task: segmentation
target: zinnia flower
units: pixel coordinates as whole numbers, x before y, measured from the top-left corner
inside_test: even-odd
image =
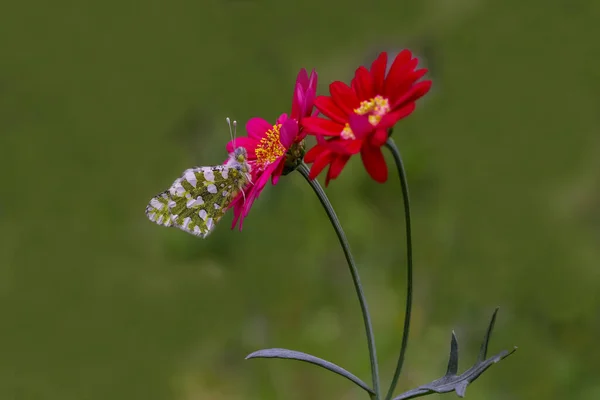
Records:
[[[320,117],[307,117],[302,120],[302,126],[309,134],[316,135],[318,144],[306,153],[305,161],[312,164],[310,176],[313,180],[325,167],[329,166],[326,178],[326,185],[338,176],[351,156],[360,152],[363,163],[370,176],[378,182],[385,182],[387,178],[387,168],[381,149],[388,137],[388,131],[400,120],[411,114],[415,108],[415,102],[429,91],[431,84],[429,80],[417,82],[428,70],[416,69],[418,61],[409,50],[403,50],[395,58],[389,71],[386,76],[387,53],[383,51],[372,64],[370,70],[362,66],[357,69],[350,86],[340,81],[333,82],[330,86],[330,96],[318,96],[315,101],[315,106],[327,119]],[[323,137],[332,137],[326,141]]]
[[[248,136],[236,138],[227,144],[227,151],[232,152],[237,146],[246,148],[251,171],[252,182],[232,201],[230,206],[234,209],[233,229],[239,221],[239,229],[242,230],[243,220],[248,214],[254,201],[261,193],[270,178],[273,185],[277,183],[281,175],[285,173],[285,168],[301,159],[304,154],[303,140],[306,135],[300,127],[299,122],[312,113],[316,95],[317,75],[314,69],[309,77],[305,69],[301,69],[297,77],[292,102],[292,108],[290,116],[282,114],[274,125],[261,118],[251,118],[246,125]]]

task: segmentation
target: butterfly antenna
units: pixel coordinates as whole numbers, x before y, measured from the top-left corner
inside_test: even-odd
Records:
[[[233,123],[233,129],[232,127],[232,123],[229,117],[227,117],[226,120],[229,127],[230,134],[231,140],[232,140],[234,149],[236,148],[235,142],[237,135],[237,121],[234,120]]]

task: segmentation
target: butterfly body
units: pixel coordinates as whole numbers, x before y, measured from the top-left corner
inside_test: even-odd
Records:
[[[176,227],[191,234],[205,238],[211,233],[217,223],[223,216],[231,203],[247,184],[251,183],[251,167],[247,160],[247,152],[245,148],[239,147],[232,152],[224,165],[191,168],[184,171],[181,177],[175,180],[169,189],[153,197],[146,208],[146,215],[152,221],[160,225]]]

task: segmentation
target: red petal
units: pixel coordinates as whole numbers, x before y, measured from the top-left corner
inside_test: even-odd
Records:
[[[384,83],[385,75],[387,64],[387,52],[382,52],[374,62],[372,63],[370,71],[373,81],[373,91],[376,93],[382,93]]]
[[[322,153],[328,150],[327,149],[326,147],[321,145],[316,145],[307,151],[304,157],[304,162],[309,163],[315,162],[316,158]]]
[[[379,123],[378,128],[384,129],[388,129],[395,125],[398,121],[408,116],[413,112],[416,107],[415,102],[411,102],[406,104],[401,108],[385,115]]]
[[[344,155],[340,155],[335,157],[332,162],[327,174],[326,179],[325,185],[328,186],[330,180],[335,179],[339,176],[346,164],[350,158],[350,156]]]
[[[329,165],[333,157],[332,153],[328,152],[321,155],[321,156],[317,157],[311,168],[309,175],[309,179],[315,179],[322,171],[327,165]]]
[[[301,124],[308,134],[318,135],[335,136],[339,136],[344,127],[336,122],[326,119],[318,117],[307,117],[302,119]]]
[[[367,171],[372,178],[377,182],[382,183],[386,181],[388,173],[386,164],[380,147],[366,145],[361,148],[361,157],[364,165]]]
[[[332,120],[341,124],[344,125],[347,119],[347,114],[343,111],[338,106],[331,97],[327,96],[318,96],[315,101],[315,105],[319,110],[323,114]]]
[[[344,113],[348,115],[348,114],[352,113],[354,109],[358,107],[360,103],[357,97],[355,92],[348,86],[344,83],[340,81],[336,81],[330,84],[330,91],[332,99]]]
[[[361,66],[356,70],[355,75],[353,79],[351,84],[353,89],[356,93],[359,100],[366,100],[370,99],[374,96],[373,87],[373,83],[372,78],[369,72],[365,67]]]
[[[408,103],[413,102],[417,100],[424,95],[430,90],[432,82],[428,80],[416,83],[407,91],[402,93],[399,97],[397,95],[395,100],[390,99],[392,103],[392,109],[397,109]]]
[[[364,141],[359,139],[353,140],[347,140],[336,138],[325,141],[319,142],[319,146],[326,148],[337,154],[341,154],[350,155],[355,154],[359,152],[363,142]],[[316,138],[319,139],[319,137]]]
[[[370,139],[369,143],[376,147],[380,147],[384,145],[388,138],[388,134],[387,129],[383,129],[379,128],[381,129],[377,129]]]
[[[412,57],[412,53],[408,50],[404,49],[396,56],[388,73],[386,79],[386,86],[388,81],[397,79],[398,76],[403,76],[405,73],[406,65],[410,62]]]

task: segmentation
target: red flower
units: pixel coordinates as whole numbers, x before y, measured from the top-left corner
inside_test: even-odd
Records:
[[[269,180],[275,185],[284,171],[286,156],[290,148],[303,140],[306,134],[301,131],[299,123],[305,117],[311,115],[314,105],[314,100],[316,95],[317,75],[314,69],[309,77],[305,69],[301,69],[297,77],[292,103],[291,115],[283,114],[279,117],[274,125],[260,118],[251,118],[246,125],[247,137],[236,138],[227,144],[227,151],[231,153],[236,147],[244,147],[247,151],[248,162],[251,167],[251,176],[252,182],[232,201],[230,207],[234,208],[234,217],[232,227],[233,229],[239,221],[239,229],[242,230],[243,220],[248,214],[254,201],[260,194]]]
[[[385,182],[387,178],[387,168],[381,149],[388,137],[388,130],[400,120],[411,114],[415,108],[415,102],[429,91],[431,84],[429,80],[417,82],[428,71],[424,69],[415,70],[419,60],[412,57],[410,50],[404,50],[396,56],[386,77],[387,53],[383,52],[372,64],[370,70],[362,66],[357,69],[350,87],[339,80],[330,84],[330,96],[319,96],[315,101],[316,108],[329,119],[318,117],[306,117],[301,122],[303,129],[317,137],[317,145],[307,152],[305,161],[313,164],[309,175],[313,179],[329,164],[326,180],[326,185],[338,176],[351,156],[360,152],[363,163],[370,176],[378,182]],[[334,137],[326,141],[323,136]]]

